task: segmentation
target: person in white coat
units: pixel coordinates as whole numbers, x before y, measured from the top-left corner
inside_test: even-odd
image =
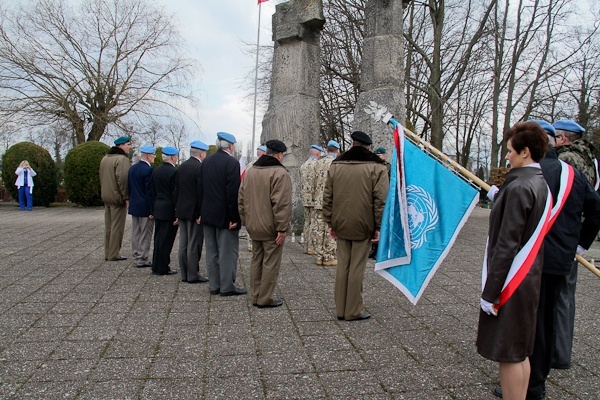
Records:
[[[18,195],[19,205],[21,210],[27,210],[31,211],[33,206],[33,195],[32,193],[34,184],[33,177],[37,175],[31,167],[28,161],[24,159],[15,171],[17,177],[15,184],[18,190]]]

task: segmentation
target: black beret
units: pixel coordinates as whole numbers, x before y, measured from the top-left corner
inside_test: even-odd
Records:
[[[266,147],[273,150],[273,151],[283,153],[287,151],[287,147],[286,146],[282,141],[278,140],[270,140],[266,142]]]
[[[369,135],[363,132],[359,131],[356,131],[351,134],[351,138],[355,141],[368,145],[372,145],[372,141]]]

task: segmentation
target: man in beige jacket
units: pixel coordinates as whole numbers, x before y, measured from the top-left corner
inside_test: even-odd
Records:
[[[254,163],[253,168],[247,171],[239,189],[238,200],[238,208],[242,223],[247,229],[253,244],[250,274],[250,292],[253,305],[261,308],[282,306],[283,302],[273,298],[279,272],[286,233],[290,226],[292,211],[291,195],[292,191],[291,179],[286,169],[281,163],[284,154],[287,149],[284,143],[278,140],[271,140],[266,142],[267,152]]]
[[[111,148],[101,161],[99,170],[101,189],[101,197],[105,207],[105,260],[112,261],[120,261],[128,259],[120,255],[120,251],[123,237],[129,199],[128,190],[128,172],[131,165],[128,155],[132,147],[130,138],[126,136],[122,136],[114,141],[115,146]]]
[[[352,147],[333,162],[328,172],[323,198],[323,218],[330,228],[330,234],[337,242],[337,267],[335,285],[335,300],[338,320],[361,320],[369,318],[370,314],[363,310],[362,284],[371,243],[379,241],[379,231],[389,184],[388,172],[384,161],[370,151],[372,140],[366,133],[357,131],[351,134],[353,141]]]

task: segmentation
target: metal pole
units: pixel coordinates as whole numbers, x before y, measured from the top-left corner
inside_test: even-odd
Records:
[[[255,73],[254,96],[253,118],[252,129],[252,137],[250,157],[249,156],[250,161],[253,161],[255,157],[255,147],[256,122],[257,100],[258,72],[259,58],[260,29],[261,13],[262,2],[259,3],[258,27],[257,31],[256,54]]]

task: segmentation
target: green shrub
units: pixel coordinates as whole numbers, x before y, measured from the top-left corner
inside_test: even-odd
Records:
[[[70,150],[65,158],[64,175],[65,187],[67,191],[69,200],[74,203],[84,206],[97,206],[102,205],[99,175],[99,170],[100,162],[111,147],[103,143],[95,141],[88,141],[77,146]]]
[[[15,171],[19,165],[23,160],[27,160],[33,169],[37,174],[33,179],[34,184],[33,193],[33,198],[34,206],[47,206],[54,202],[57,190],[56,166],[54,161],[48,151],[42,147],[30,142],[20,142],[10,147],[4,154],[2,158],[3,167],[2,172],[2,178],[5,185],[14,200],[18,200],[18,193],[17,188],[14,184],[16,177]]]
[[[157,147],[156,150],[156,156],[154,162],[152,163],[152,167],[155,168],[161,165],[162,163],[162,147]]]

